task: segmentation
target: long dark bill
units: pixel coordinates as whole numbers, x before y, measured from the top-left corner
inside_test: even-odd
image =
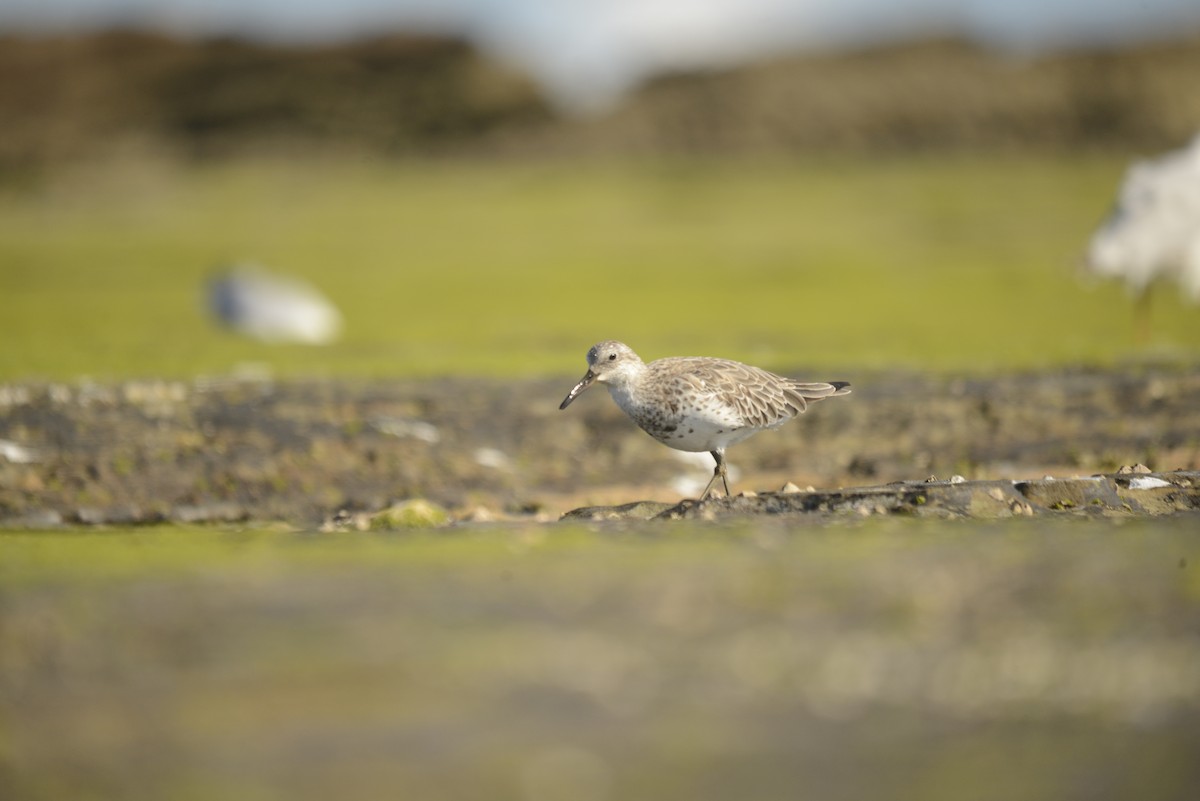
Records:
[[[590,369],[567,395],[560,405],[560,410],[565,409],[580,394],[590,387],[593,383],[595,379],[595,375]]]

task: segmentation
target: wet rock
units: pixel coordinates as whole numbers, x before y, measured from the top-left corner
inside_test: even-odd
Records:
[[[184,525],[206,523],[240,522],[249,519],[249,513],[245,508],[235,503],[213,502],[209,503],[190,505],[178,505],[172,508],[167,518],[172,522]]]
[[[1169,473],[1152,473],[1136,475],[1112,475],[1119,497],[1134,511],[1149,515],[1161,515],[1200,510],[1200,472],[1177,471]]]
[[[409,499],[395,504],[370,516],[369,530],[386,530],[436,527],[450,522],[449,512],[443,507],[424,499]]]
[[[163,522],[163,515],[134,507],[98,507],[86,506],[77,508],[67,519],[73,523],[87,525],[110,525],[119,526],[144,525]]]
[[[589,507],[569,512],[563,519],[611,520],[666,519],[716,520],[755,516],[857,517],[892,514],[941,518],[991,518],[1063,514],[1105,516],[1159,515],[1200,512],[1200,471],[1177,471],[1146,474],[1108,474],[1084,477],[1052,478],[1020,481],[1002,480],[972,481],[956,476],[946,481],[930,480],[899,482],[886,485],[798,492],[747,493],[730,498],[715,498],[702,502],[688,499],[650,515],[656,504],[644,502],[611,507]]]
[[[79,507],[71,517],[72,522],[80,523],[86,525],[99,525],[105,522],[104,514],[102,510],[92,507]]]
[[[56,528],[64,525],[64,519],[62,514],[55,510],[36,510],[25,514],[6,519],[4,523],[6,527],[17,529],[35,529]]]
[[[352,511],[348,509],[339,509],[320,526],[319,530],[325,533],[345,531],[367,531],[370,527],[372,514],[364,511]]]
[[[1104,475],[1084,478],[1056,479],[1050,476],[1037,480],[1015,482],[1014,487],[1033,505],[1055,511],[1122,511],[1125,503],[1117,493],[1115,483]]]
[[[495,511],[483,506],[477,506],[461,512],[455,515],[455,521],[462,523],[494,523],[506,518]]]
[[[351,531],[393,530],[440,527],[451,522],[451,515],[444,507],[425,499],[418,498],[397,502],[379,511],[370,511],[343,509],[339,510],[321,525],[320,530],[324,532]]]
[[[634,521],[651,519],[660,516],[675,507],[668,503],[648,501],[639,501],[616,506],[592,506],[572,510],[563,515],[562,520],[600,521],[605,520],[629,520]]]

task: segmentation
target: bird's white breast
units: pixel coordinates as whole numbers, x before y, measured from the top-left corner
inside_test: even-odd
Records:
[[[699,452],[722,449],[745,439],[763,429],[746,425],[734,407],[721,401],[719,394],[701,392],[674,398],[664,403],[660,398],[658,402],[643,397],[629,387],[609,385],[610,392],[616,404],[644,430],[661,443],[677,450]]]

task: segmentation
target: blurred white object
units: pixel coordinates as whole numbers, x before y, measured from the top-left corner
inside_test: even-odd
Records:
[[[0,439],[0,456],[11,463],[18,464],[27,464],[37,461],[37,454],[34,450],[9,440]]]
[[[501,450],[488,447],[482,447],[477,449],[473,453],[474,461],[481,466],[493,469],[504,470],[512,470],[512,462],[509,456]]]
[[[674,492],[686,498],[698,497],[707,486],[712,474],[712,457],[706,452],[671,451],[672,455],[680,462],[690,467],[694,467],[698,472],[687,472],[678,474],[671,480],[669,485]],[[730,482],[734,482],[740,479],[742,474],[736,466],[730,464],[727,469]]]
[[[370,425],[382,433],[402,438],[414,438],[432,444],[440,442],[440,432],[436,426],[423,420],[392,417],[376,417],[369,421]]]
[[[236,332],[267,343],[282,343],[327,344],[337,339],[341,331],[342,317],[336,307],[311,285],[297,278],[272,274],[255,265],[237,265],[210,279],[208,289],[209,309],[219,321]]]
[[[1169,482],[1153,476],[1139,476],[1130,480],[1129,484],[1129,488],[1134,490],[1159,488],[1174,486]]]
[[[1094,275],[1123,279],[1129,289],[1139,300],[1140,327],[1145,328],[1149,287],[1158,277],[1176,280],[1190,302],[1200,302],[1200,135],[1185,148],[1153,159],[1136,162],[1128,170],[1114,209],[1106,223],[1092,236],[1085,258],[1085,268]]]

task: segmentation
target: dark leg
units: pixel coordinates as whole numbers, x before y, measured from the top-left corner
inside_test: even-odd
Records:
[[[1138,296],[1135,300],[1134,311],[1134,336],[1135,344],[1142,346],[1148,345],[1151,338],[1151,301],[1150,297],[1151,287],[1147,286]]]
[[[722,480],[726,497],[730,497],[731,493],[727,477],[726,465],[722,450],[714,450],[709,452],[713,457],[716,463],[714,470],[713,476],[701,495],[699,500],[704,501],[709,495],[718,477]]]

